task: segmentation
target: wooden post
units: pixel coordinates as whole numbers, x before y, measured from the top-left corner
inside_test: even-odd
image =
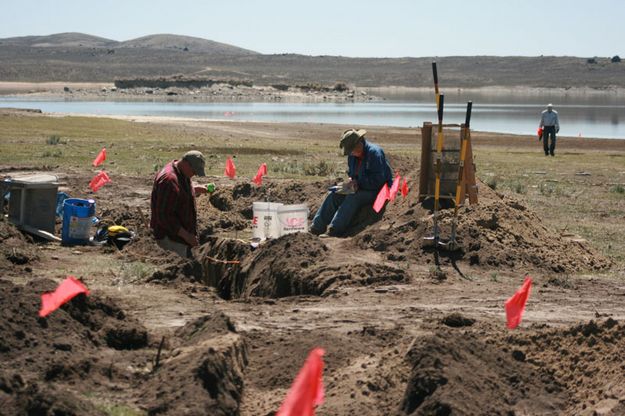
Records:
[[[422,136],[421,153],[420,178],[419,185],[419,202],[423,202],[429,193],[428,185],[429,187],[431,147],[432,123],[430,122],[424,122],[421,131]]]

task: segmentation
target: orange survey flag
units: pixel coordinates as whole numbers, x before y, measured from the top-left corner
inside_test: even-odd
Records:
[[[230,177],[232,180],[236,175],[236,168],[233,161],[231,157],[228,157],[226,163],[225,172],[224,172],[226,176]]]
[[[256,175],[253,179],[253,181],[256,185],[260,186],[262,183],[262,177],[267,174],[267,167],[266,163],[262,163],[259,168]]]
[[[532,281],[531,277],[527,276],[521,288],[511,297],[505,302],[505,308],[508,328],[513,329],[517,327],[521,322],[527,300],[528,300],[531,290]]]
[[[389,192],[389,200],[393,202],[399,190],[401,177],[397,174],[393,182]]]
[[[324,354],[324,350],[320,348],[315,348],[309,354],[302,368],[296,377],[285,399],[277,413],[276,416],[315,416],[315,407],[322,404],[324,400],[324,390],[322,376],[324,363],[322,358]]]
[[[382,208],[383,208],[385,203],[389,198],[389,188],[387,184],[386,182],[379,192],[374,202],[373,206],[374,212],[379,213]]]
[[[81,293],[89,294],[89,292],[82,282],[78,281],[74,276],[68,276],[57,288],[54,292],[48,292],[41,295],[42,305],[38,315],[41,317],[45,317],[76,296]]]
[[[403,183],[401,189],[401,193],[404,198],[406,197],[409,191],[406,178],[404,178]]]
[[[107,149],[103,148],[102,149],[93,161],[93,166],[96,167],[103,163],[106,159],[106,150]]]
[[[111,181],[108,175],[105,171],[101,171],[95,176],[94,176],[90,182],[89,187],[91,188],[93,192],[97,192],[100,188]]]

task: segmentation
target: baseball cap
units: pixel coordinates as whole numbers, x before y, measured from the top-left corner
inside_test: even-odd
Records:
[[[196,150],[192,150],[184,154],[181,160],[186,160],[191,166],[195,174],[199,176],[205,176],[205,160],[204,155],[200,152]]]
[[[343,150],[343,154],[346,156],[350,154],[360,139],[367,133],[366,130],[362,129],[357,130],[353,129],[348,129],[342,134],[340,142],[340,146]]]

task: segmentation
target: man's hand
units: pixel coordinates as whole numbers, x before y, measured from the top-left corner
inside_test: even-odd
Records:
[[[181,227],[178,232],[178,235],[191,247],[195,247],[199,245],[199,242],[197,236],[188,232],[188,231]]]
[[[357,180],[353,179],[350,178],[349,186],[353,189],[353,190],[355,193],[358,189],[358,184]]]
[[[194,185],[193,187],[195,195],[200,195],[205,194],[207,193],[207,189],[206,186],[200,185]]]

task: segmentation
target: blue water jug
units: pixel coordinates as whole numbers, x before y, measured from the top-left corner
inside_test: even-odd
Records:
[[[92,227],[92,218],[95,214],[95,209],[96,205],[93,199],[84,200],[86,199],[69,198],[64,201],[63,205],[63,209],[62,244],[67,245],[83,245],[89,243],[91,227]]]

